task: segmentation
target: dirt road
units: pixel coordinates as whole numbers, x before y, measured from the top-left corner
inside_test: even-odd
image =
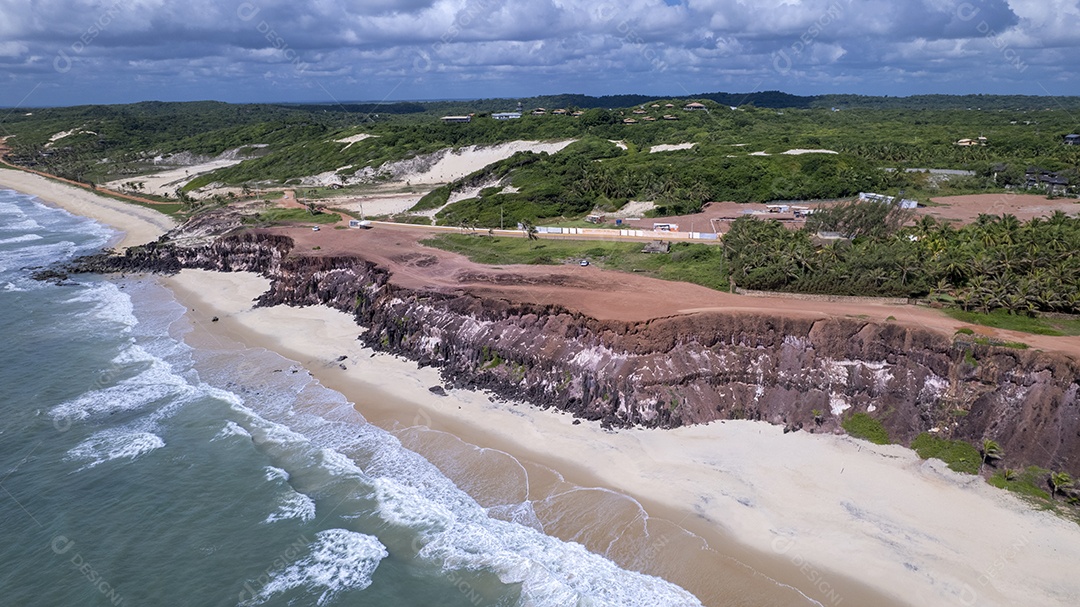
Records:
[[[919,306],[854,303],[830,303],[775,297],[750,297],[721,292],[692,284],[660,280],[633,274],[577,265],[547,266],[518,265],[488,266],[475,263],[461,255],[425,246],[419,243],[429,232],[389,224],[381,224],[371,230],[325,230],[314,232],[307,228],[269,228],[270,232],[287,234],[295,240],[298,251],[321,255],[356,254],[391,270],[393,283],[410,288],[449,293],[467,293],[525,303],[556,304],[601,320],[642,321],[682,314],[715,313],[733,314],[771,312],[787,316],[818,318],[851,318],[921,327],[952,337],[959,328],[967,326],[981,334],[1003,340],[1023,342],[1036,349],[1064,352],[1080,359],[1080,338],[1043,336],[970,325],[954,319],[937,310]]]

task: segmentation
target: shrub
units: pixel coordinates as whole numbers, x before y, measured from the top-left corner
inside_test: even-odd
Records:
[[[970,474],[977,474],[981,466],[982,458],[978,450],[972,445],[966,442],[943,439],[923,431],[910,445],[922,459],[937,458],[948,464],[949,468],[955,471]]]
[[[891,442],[887,432],[879,420],[875,419],[868,414],[859,412],[852,415],[842,422],[842,426],[849,435],[877,444],[888,444]]]

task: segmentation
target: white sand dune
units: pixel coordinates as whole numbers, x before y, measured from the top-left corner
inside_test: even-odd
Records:
[[[365,133],[360,133],[340,139],[333,140],[338,143],[344,143],[348,144],[341,150],[343,151],[349,148],[354,143],[370,138],[378,137],[379,136]]]
[[[791,149],[781,153],[787,155],[798,155],[814,153],[827,154],[838,154],[838,152],[832,150],[824,149]]]
[[[175,196],[175,191],[197,177],[210,172],[238,164],[246,159],[233,157],[223,158],[219,157],[213,160],[188,166],[180,167],[152,174],[116,180],[105,184],[108,188],[119,190],[126,190],[125,184],[129,182],[141,182],[143,187],[135,192],[142,194],[150,194],[160,196]],[[193,191],[192,196],[198,196]]]
[[[696,143],[681,143],[679,144],[660,144],[652,146],[648,152],[652,153],[683,150],[690,149],[696,146]]]
[[[574,139],[549,142],[533,141],[516,141],[490,146],[471,145],[456,149],[443,150],[428,158],[429,166],[398,175],[397,180],[414,184],[436,184],[447,183],[468,175],[483,168],[488,165],[510,157],[514,154],[522,151],[556,153],[575,141]]]

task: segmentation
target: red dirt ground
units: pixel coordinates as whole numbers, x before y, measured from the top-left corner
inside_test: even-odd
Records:
[[[1071,215],[1080,215],[1080,203],[1075,199],[1063,199],[1051,200],[1039,195],[1006,193],[1004,194],[986,194],[932,198],[931,201],[946,206],[919,208],[919,214],[932,216],[938,219],[954,220],[964,224],[971,223],[981,214],[1001,215],[1012,214],[1022,221],[1026,221],[1036,217],[1050,216],[1054,211],[1059,210]]]
[[[907,305],[814,302],[794,299],[749,297],[720,292],[692,284],[666,281],[594,267],[513,265],[487,266],[474,263],[463,256],[418,244],[428,233],[381,224],[370,230],[346,230],[324,229],[318,232],[302,227],[272,228],[268,231],[287,234],[295,240],[298,251],[310,251],[319,246],[318,255],[347,254],[357,255],[390,269],[393,283],[409,288],[448,292],[461,292],[519,302],[559,305],[599,319],[639,321],[682,314],[717,312],[724,313],[772,313],[815,318],[845,317],[923,327],[950,336],[960,327],[970,326],[933,309]],[[1042,350],[1064,352],[1080,359],[1080,338],[1041,336],[972,325],[978,333],[1005,340],[1023,342]]]

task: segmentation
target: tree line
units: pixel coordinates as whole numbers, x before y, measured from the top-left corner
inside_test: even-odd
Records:
[[[869,231],[846,225],[827,215],[816,219],[800,230],[788,230],[777,221],[765,221],[747,217],[735,221],[723,244],[732,279],[737,286],[752,289],[857,296],[937,297],[967,310],[986,312],[1002,309],[1019,314],[1042,312],[1080,313],[1080,255],[1080,219],[1057,211],[1050,217],[1021,222],[1014,215],[980,215],[975,223],[958,228],[925,215],[913,225],[898,226],[894,220],[899,214],[887,208],[884,221],[877,221],[880,227]],[[852,214],[863,218],[863,227],[876,223],[868,218],[881,218],[884,203],[859,203]],[[843,231],[848,238],[829,241],[819,239],[817,230]]]

